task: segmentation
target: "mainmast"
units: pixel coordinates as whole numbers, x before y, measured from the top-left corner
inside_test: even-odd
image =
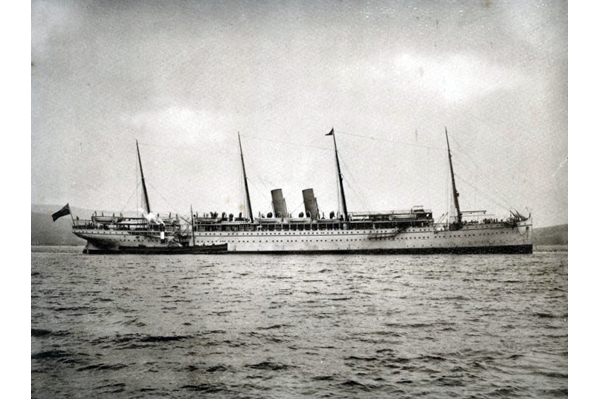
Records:
[[[136,139],[136,145],[139,163],[140,169],[142,186],[143,194],[143,198],[145,205],[146,213],[150,215],[151,211],[148,196],[145,180],[142,167],[141,157],[140,155],[138,142]]]
[[[462,227],[462,214],[460,210],[459,202],[458,198],[459,194],[456,187],[455,178],[453,170],[452,158],[449,143],[447,129],[445,126],[445,132],[447,141],[448,153],[451,177],[452,182],[453,194],[454,204],[456,209],[457,215],[457,219],[456,224],[459,228]]]
[[[244,183],[245,187],[246,199],[248,206],[248,208],[250,219],[252,223],[254,222],[252,210],[251,205],[249,190],[248,186],[246,173],[243,155],[241,141],[239,131],[238,134],[238,139],[239,143],[241,160],[242,164]]]
[[[340,194],[342,202],[342,206],[343,218],[344,221],[348,221],[348,215],[347,211],[346,200],[344,190],[342,174],[341,172],[337,147],[334,131],[333,127],[332,130],[325,136],[333,135],[336,160],[339,182],[340,190]]]

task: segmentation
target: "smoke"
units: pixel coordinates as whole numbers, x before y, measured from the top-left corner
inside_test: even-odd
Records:
[[[142,210],[140,209],[141,212],[143,216],[148,222],[153,223],[151,222],[157,223],[163,225],[165,225],[163,221],[157,216],[152,212],[151,212],[147,214]]]

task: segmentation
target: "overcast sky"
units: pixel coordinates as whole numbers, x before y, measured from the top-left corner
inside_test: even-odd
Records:
[[[271,210],[270,189],[282,188],[290,212],[303,212],[301,189],[314,188],[321,209],[328,213],[338,207],[333,141],[324,135],[335,127],[345,180],[348,208],[352,211],[406,209],[418,204],[433,209],[436,218],[447,211],[449,195],[448,165],[444,128],[448,128],[461,204],[465,210],[484,209],[504,218],[507,206],[532,211],[536,227],[568,223],[567,198],[567,1],[234,1],[32,1],[32,203],[76,206],[101,210],[134,210],[138,207],[135,138],[139,141],[152,208],[160,212],[188,213],[191,203],[197,211],[239,212],[243,199],[237,132],[241,134],[254,212]]]

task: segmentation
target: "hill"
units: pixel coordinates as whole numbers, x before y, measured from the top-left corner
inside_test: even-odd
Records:
[[[86,241],[74,235],[71,230],[72,221],[68,216],[57,220],[56,222],[53,222],[51,216],[45,214],[31,212],[31,245],[85,245]]]
[[[62,206],[33,204],[31,207],[31,245],[67,245],[82,246],[86,244],[86,241],[76,236],[72,233],[72,222],[70,216],[64,216],[53,223],[51,215],[62,208]],[[95,210],[84,209],[76,207],[70,207],[74,216],[78,216],[82,219],[89,219]],[[114,211],[104,210],[98,210],[99,215],[103,212],[107,215],[112,215]],[[133,215],[136,213],[127,213]]]
[[[554,226],[541,228],[534,228],[533,233],[533,241],[534,245],[568,245],[568,224]]]

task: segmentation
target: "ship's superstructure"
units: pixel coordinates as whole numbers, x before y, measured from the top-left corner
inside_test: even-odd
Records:
[[[456,219],[452,222],[436,223],[431,210],[416,205],[408,210],[363,213],[348,212],[334,129],[325,136],[333,136],[341,210],[326,217],[319,208],[313,189],[303,190],[304,211],[294,218],[288,212],[282,189],[271,190],[273,212],[255,217],[252,212],[241,142],[238,134],[247,209],[247,216],[222,213],[192,214],[189,221],[181,217],[161,219],[151,211],[144,179],[139,151],[137,146],[145,211],[143,218],[133,218],[93,216],[90,221],[74,222],[73,232],[88,241],[85,252],[166,253],[193,253],[218,252],[247,253],[453,253],[532,253],[532,220],[515,211],[505,220],[492,219],[482,211],[464,211],[460,209],[447,130],[446,137]]]

